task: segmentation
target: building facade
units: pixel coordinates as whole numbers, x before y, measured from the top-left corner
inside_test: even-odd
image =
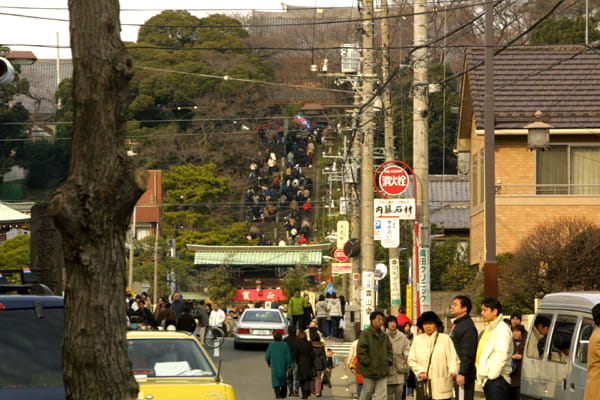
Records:
[[[594,223],[600,224],[600,112],[600,56],[583,46],[540,46],[542,47],[509,48],[494,57],[495,137],[495,166],[496,238],[497,254],[515,251],[521,242],[540,224],[558,217],[584,217]],[[485,209],[484,190],[485,186],[484,119],[484,49],[476,49],[467,51],[463,80],[457,142],[460,169],[470,177],[470,263],[483,267],[485,256]],[[535,111],[542,111],[539,120],[549,125],[550,148],[529,150],[528,145],[528,130],[524,127],[536,120]]]

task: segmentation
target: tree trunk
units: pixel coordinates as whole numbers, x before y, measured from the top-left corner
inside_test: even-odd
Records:
[[[133,62],[120,39],[119,0],[69,0],[71,45],[73,62],[73,87],[74,113],[71,166],[64,185],[53,195],[48,208],[62,234],[66,273],[65,310],[65,333],[63,345],[64,380],[67,399],[110,400],[136,399],[138,387],[134,379],[126,350],[126,335],[124,293],[126,281],[125,253],[125,235],[135,203],[146,187],[147,173],[142,170],[134,171],[125,153],[124,141],[129,92],[128,85],[133,73]]]

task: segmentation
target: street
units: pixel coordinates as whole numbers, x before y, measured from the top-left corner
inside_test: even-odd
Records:
[[[226,382],[233,386],[238,400],[270,399],[275,398],[270,378],[270,371],[264,359],[266,345],[257,345],[239,350],[233,349],[233,338],[227,338],[224,344],[220,349],[220,357],[214,357],[214,350],[209,351],[215,363],[222,359],[222,374]],[[326,387],[323,391],[323,399],[352,399],[350,387],[354,387],[354,379],[347,372],[344,367],[345,359],[340,358],[339,366],[333,370],[332,389]],[[350,381],[351,385],[347,386]]]

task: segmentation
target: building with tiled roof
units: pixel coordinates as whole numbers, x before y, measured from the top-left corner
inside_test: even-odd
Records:
[[[557,45],[553,46],[533,46],[509,48],[494,57],[495,143],[495,169],[496,235],[497,253],[514,252],[519,245],[539,224],[557,217],[584,217],[600,225],[600,86],[600,55],[584,46]],[[485,92],[484,49],[470,49],[465,56],[459,123],[457,133],[457,149],[459,153],[459,168],[470,177],[470,261],[482,267],[485,259],[485,214],[484,97]],[[537,120],[549,125],[549,148],[529,150],[527,125]],[[541,111],[541,117],[536,118],[535,111]]]

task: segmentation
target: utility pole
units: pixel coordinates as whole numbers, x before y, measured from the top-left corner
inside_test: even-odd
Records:
[[[350,150],[350,177],[346,192],[349,196],[350,200],[350,237],[353,239],[360,239],[361,231],[361,216],[360,203],[358,193],[358,184],[359,180],[357,175],[359,170],[359,163],[361,159],[361,146],[360,137],[358,133],[358,119],[357,110],[361,103],[359,91],[360,89],[358,86],[355,91],[354,100],[355,108],[352,123],[352,132],[354,132]],[[357,306],[360,312],[361,291],[360,286],[360,261],[358,257],[352,257],[352,284],[351,295],[352,303]],[[360,324],[360,317],[357,322]],[[357,81],[356,85],[359,85]]]
[[[391,161],[395,159],[394,142],[394,128],[391,85],[388,84],[382,94],[382,108],[384,119],[384,151],[385,161]],[[399,310],[401,293],[399,278],[399,253],[398,248],[388,248],[388,264],[390,284],[391,308],[391,315],[397,315]],[[384,84],[388,81],[390,74],[390,54],[389,47],[390,43],[388,24],[389,9],[387,0],[381,0],[382,15],[381,24],[382,49],[381,56],[382,80]],[[391,282],[394,280],[398,282]]]
[[[415,176],[419,187],[416,200],[418,212],[418,220],[421,224],[415,231],[415,241],[418,245],[418,253],[416,245],[413,264],[416,269],[412,279],[417,278],[417,284],[413,286],[418,292],[417,302],[412,302],[417,308],[413,316],[418,317],[420,313],[430,309],[430,278],[429,253],[430,239],[428,177],[429,172],[428,135],[428,70],[427,65],[428,51],[426,45],[428,39],[427,34],[427,0],[414,0],[414,46],[424,46],[414,52],[413,101],[413,160]]]
[[[128,286],[128,288],[132,288],[133,282],[134,257],[134,245],[136,238],[136,220],[137,206],[134,206],[133,217],[133,223],[132,223],[130,240],[129,257]],[[157,303],[152,303],[155,304]]]
[[[374,249],[374,219],[372,175],[373,171],[374,135],[375,128],[373,103],[372,101],[364,107],[360,116],[359,132],[362,133],[361,160],[361,245],[360,258],[361,264],[363,297],[361,303],[362,317],[361,321],[364,328],[369,322],[368,315],[375,310]],[[363,15],[362,34],[362,87],[363,103],[370,100],[374,90],[374,55],[373,51],[374,43],[374,17],[373,0],[362,0]]]
[[[485,252],[484,275],[484,293],[486,297],[498,297],[498,270],[496,258],[496,235],[495,212],[495,135],[495,111],[493,85],[493,71],[494,65],[493,54],[494,50],[492,46],[494,42],[493,31],[493,2],[487,2],[485,10],[485,29],[486,33],[485,66],[484,129],[484,136],[485,174],[484,178],[485,188]]]
[[[157,222],[156,227],[155,235],[154,252],[154,267],[153,288],[153,304],[158,304],[158,260],[159,226],[159,222]]]

